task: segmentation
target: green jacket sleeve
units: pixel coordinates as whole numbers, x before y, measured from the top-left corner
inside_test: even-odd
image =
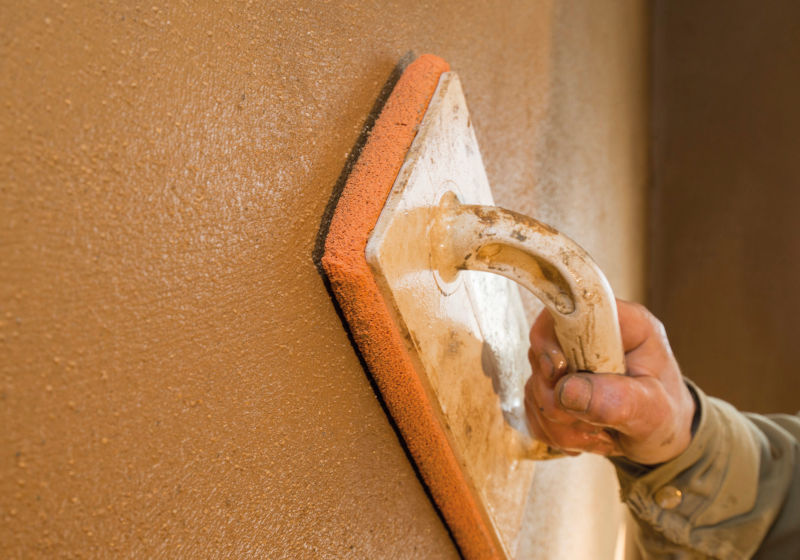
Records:
[[[798,441],[800,437],[800,417],[788,415],[768,415],[744,414],[723,401],[708,397],[688,380],[698,406],[699,416],[694,438],[685,452],[671,461],[653,468],[618,459],[614,460],[620,482],[622,496],[638,525],[637,544],[645,558],[693,559],[698,558],[741,559],[750,558],[800,558],[800,467],[798,463]]]

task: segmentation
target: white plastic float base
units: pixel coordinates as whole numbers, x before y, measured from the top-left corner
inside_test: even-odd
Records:
[[[608,464],[599,458],[560,459],[538,465],[524,454],[545,451],[527,436],[522,416],[523,385],[531,371],[527,360],[528,326],[517,285],[497,275],[463,270],[454,281],[446,282],[434,269],[428,232],[443,195],[453,192],[463,204],[495,205],[458,78],[454,73],[444,74],[367,246],[367,259],[395,316],[452,447],[488,523],[494,529],[507,558],[611,558],[617,538],[620,511]],[[542,482],[549,481],[546,486],[534,481],[534,468],[542,468]]]

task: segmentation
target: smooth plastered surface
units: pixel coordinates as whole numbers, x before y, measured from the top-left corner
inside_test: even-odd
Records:
[[[387,2],[379,9],[358,3],[233,3],[226,5],[104,2],[92,5],[37,1],[0,6],[0,263],[0,546],[3,557],[103,556],[336,557],[456,558],[458,553],[410,464],[360,364],[311,256],[326,205],[371,109],[398,61],[410,50],[436,53],[448,60],[461,77],[486,165],[498,202],[552,222],[588,247],[621,295],[636,296],[640,255],[626,244],[641,234],[634,217],[641,185],[637,162],[646,145],[634,140],[642,120],[636,109],[639,70],[628,53],[641,52],[636,4],[554,11],[548,2],[521,3],[505,9],[456,3]],[[590,519],[574,521],[582,532],[593,529]],[[564,95],[550,98],[550,85]]]

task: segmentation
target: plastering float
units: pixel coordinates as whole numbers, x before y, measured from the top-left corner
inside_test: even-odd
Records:
[[[613,294],[602,272],[579,246],[555,230],[528,217],[495,207],[458,78],[440,58],[425,54],[408,66],[391,92],[345,184],[327,230],[322,265],[354,339],[419,470],[461,550],[466,558],[513,558],[535,459],[551,458],[555,453],[529,437],[523,411],[523,386],[530,373],[527,357],[527,329],[517,283],[532,291],[554,315],[557,335],[573,371],[624,372],[624,361]]]

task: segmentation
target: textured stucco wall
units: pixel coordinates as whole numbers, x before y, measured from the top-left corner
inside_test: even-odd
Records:
[[[490,177],[500,203],[553,221],[595,253],[621,295],[641,294],[641,198],[644,175],[642,83],[645,17],[639,2],[552,7],[549,2],[525,2],[503,9],[461,2],[396,2],[376,8],[357,3],[99,3],[36,2],[0,4],[0,263],[0,548],[4,557],[100,556],[351,557],[455,558],[457,552],[402,450],[341,325],[311,258],[320,218],[362,126],[397,61],[409,50],[443,55],[461,76]]]
[[[758,4],[741,0],[724,3],[673,0],[656,2],[655,16],[654,111],[654,236],[651,291],[654,309],[663,318],[682,369],[708,392],[747,410],[797,412],[800,386],[795,357],[800,320],[800,299],[796,290],[800,279],[800,242],[797,217],[800,210],[800,78],[800,3],[784,0]]]

